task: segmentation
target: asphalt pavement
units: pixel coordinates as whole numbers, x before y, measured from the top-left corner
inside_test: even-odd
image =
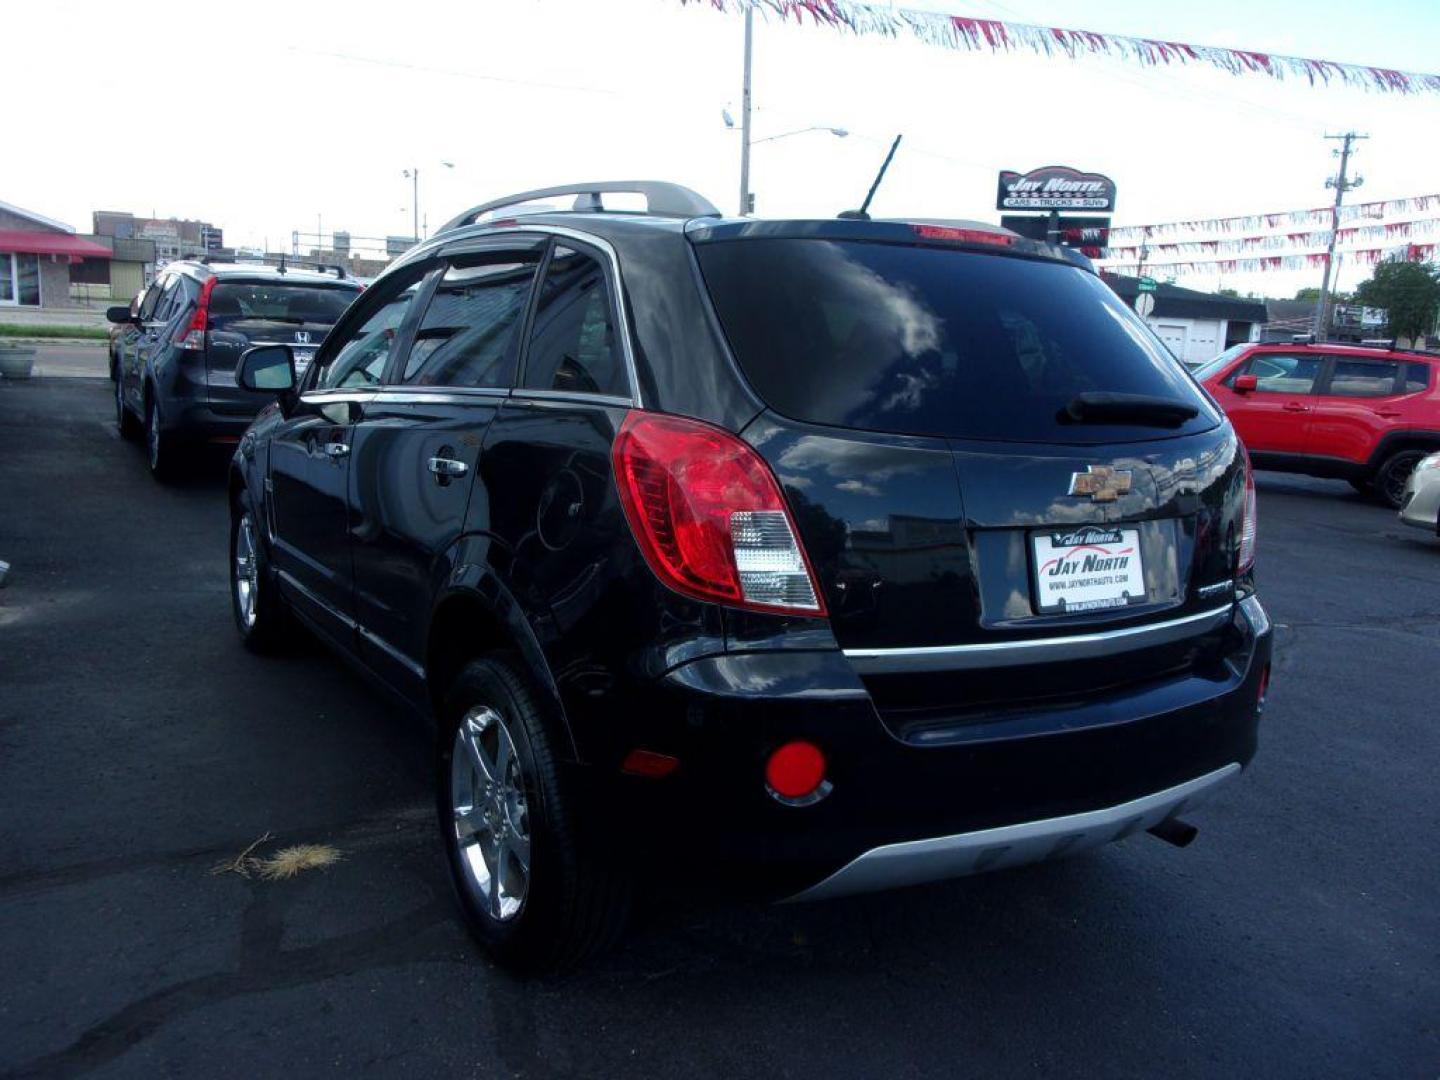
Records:
[[[621,951],[567,977],[525,983],[493,968],[472,948],[455,915],[432,817],[429,731],[398,713],[317,646],[283,659],[257,659],[238,647],[228,613],[223,462],[208,461],[178,487],[151,482],[138,449],[115,436],[109,382],[74,378],[0,384],[0,557],[13,565],[0,597],[0,1076],[456,1075],[533,1077],[1436,1076],[1440,1071],[1440,725],[1436,719],[1436,658],[1440,643],[1440,543],[1335,483],[1263,474],[1259,483],[1259,582],[1278,635],[1270,703],[1255,764],[1194,816],[1200,839],[1181,851],[1142,834],[1086,857],[923,888],[809,906],[731,907],[672,899],[648,909]],[[278,883],[212,871],[267,833],[266,851],[287,842],[333,843],[340,863]]]

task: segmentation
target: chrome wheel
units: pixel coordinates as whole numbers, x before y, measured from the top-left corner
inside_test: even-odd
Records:
[[[234,554],[234,566],[232,575],[237,611],[246,630],[253,628],[257,618],[259,568],[253,523],[250,513],[245,512],[237,527]]]
[[[465,882],[480,908],[498,922],[516,917],[525,901],[530,873],[530,826],[521,766],[512,737],[499,713],[487,705],[471,708],[464,716],[455,735],[451,768],[451,805],[455,840]]]

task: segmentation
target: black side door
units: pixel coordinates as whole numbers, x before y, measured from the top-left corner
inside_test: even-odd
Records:
[[[354,623],[353,572],[348,524],[348,495],[352,431],[381,384],[381,377],[392,355],[401,351],[406,335],[412,330],[420,283],[413,274],[380,285],[347,315],[326,343],[306,379],[289,416],[273,430],[270,446],[269,500],[273,558],[284,589],[314,624],[337,640],[350,646]]]
[[[513,385],[524,323],[545,242],[541,236],[489,239],[446,251],[442,264],[428,280],[423,312],[406,353],[393,358],[382,389],[369,404],[355,431],[351,461],[350,508],[356,583],[356,608],[362,658],[392,685],[421,704],[425,696],[424,668],[429,619],[434,599],[450,575],[452,553],[462,535],[485,434]]]
[[[519,381],[486,435],[478,483],[470,504],[470,529],[491,531],[505,577],[531,622],[555,672],[562,699],[588,693],[587,681],[606,668],[596,652],[615,640],[621,614],[612,605],[630,603],[613,587],[615,554],[626,549],[628,530],[612,478],[610,448],[630,406],[638,404],[616,273],[608,253],[567,238],[556,239],[542,272]]]
[[[161,274],[143,293],[136,314],[138,325],[126,328],[121,334],[117,377],[120,381],[122,397],[136,414],[143,415],[143,365],[141,344],[150,335],[155,311],[170,281],[167,275]]]

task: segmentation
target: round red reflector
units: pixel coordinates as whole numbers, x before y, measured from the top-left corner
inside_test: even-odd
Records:
[[[772,791],[783,798],[796,799],[811,795],[820,787],[825,778],[826,761],[823,754],[819,748],[809,742],[797,740],[783,745],[771,754],[766,767],[766,781]]]

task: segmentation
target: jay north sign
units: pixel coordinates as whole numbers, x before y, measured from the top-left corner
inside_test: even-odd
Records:
[[[1047,166],[1024,173],[1008,170],[1000,172],[996,209],[1042,211],[1076,209],[1107,212],[1114,211],[1116,192],[1114,181],[1100,174],[1084,173],[1065,166]]]

